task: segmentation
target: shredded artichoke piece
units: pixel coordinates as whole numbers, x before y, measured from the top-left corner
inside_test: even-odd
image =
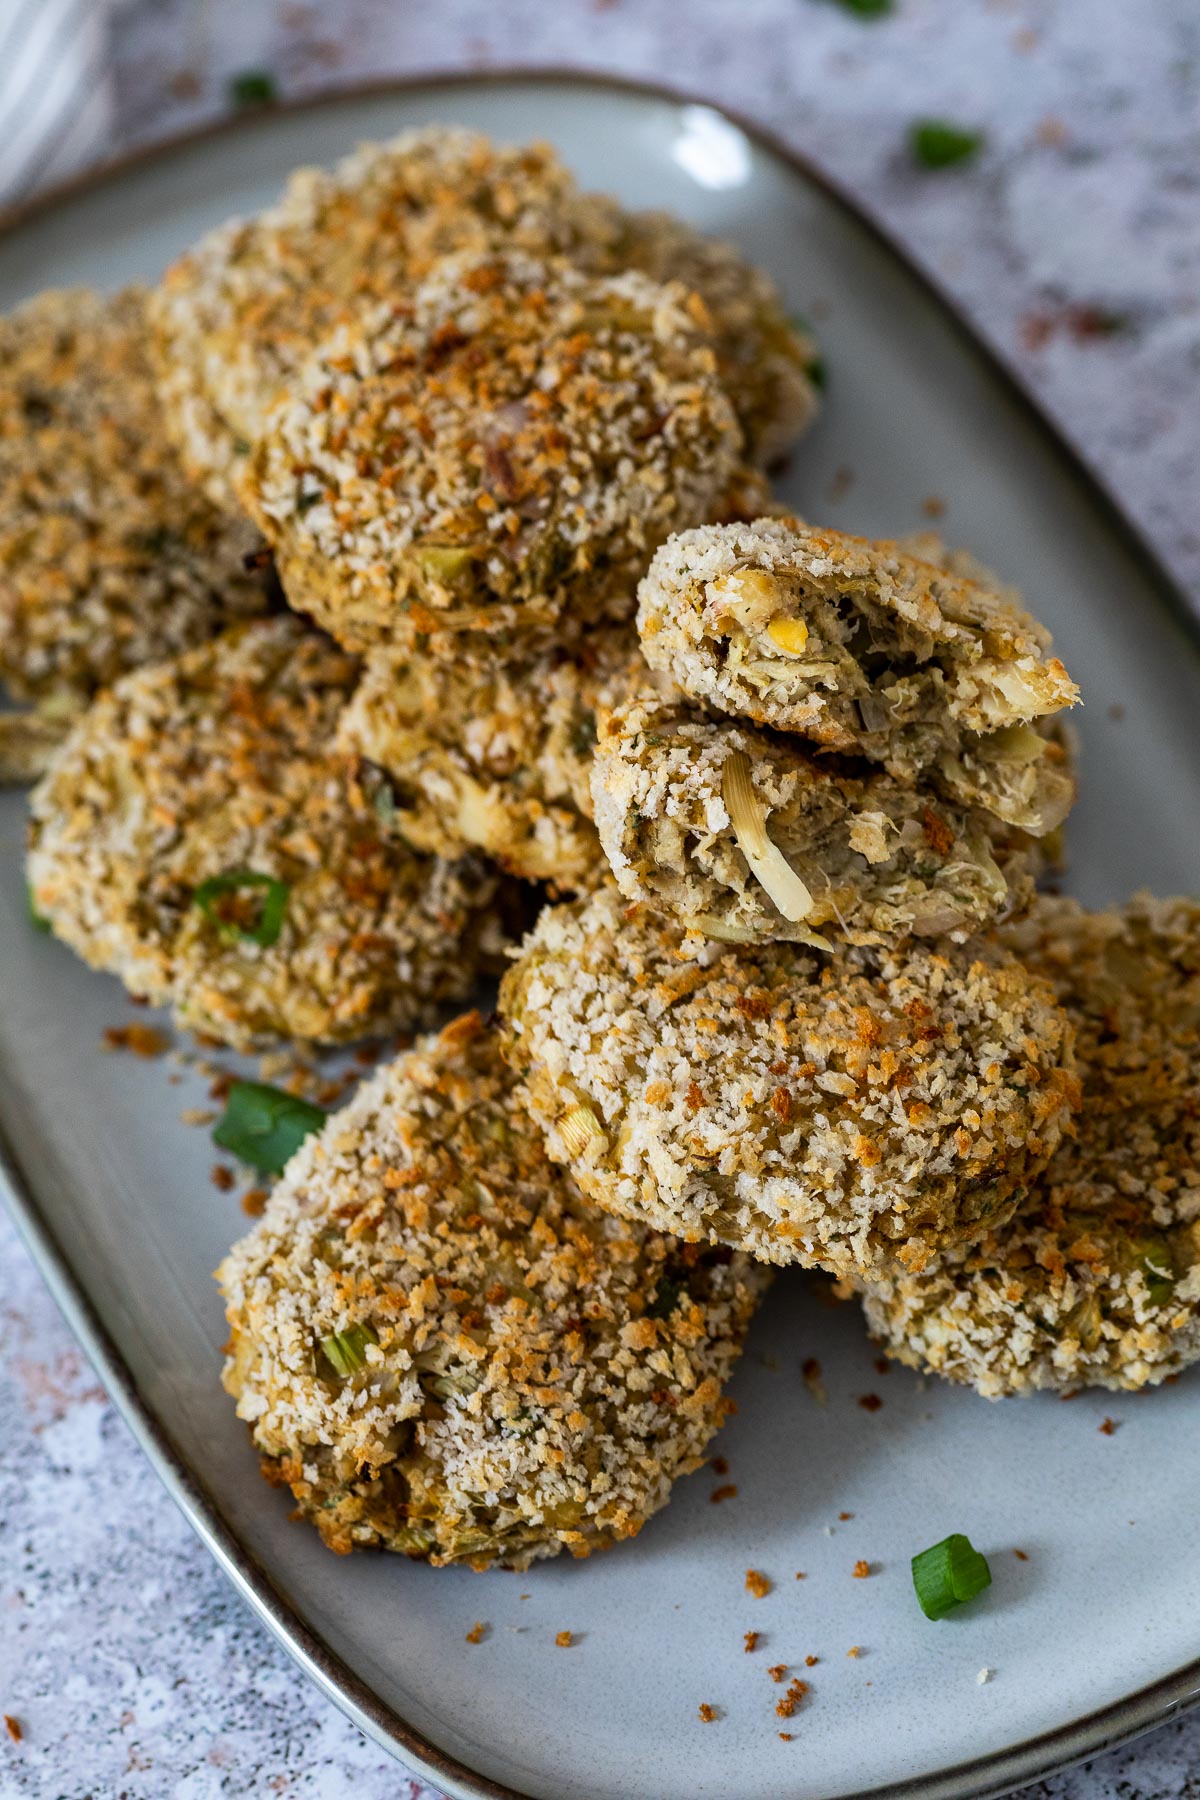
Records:
[[[765,814],[753,792],[749,759],[744,752],[733,752],[725,761],[722,772],[722,796],[737,841],[752,872],[784,918],[792,922],[800,921],[814,908],[813,895],[766,833]]]
[[[558,1119],[557,1128],[565,1149],[571,1157],[581,1156],[595,1140],[600,1139],[602,1147],[606,1145],[605,1135],[591,1107],[581,1104],[569,1110]]]

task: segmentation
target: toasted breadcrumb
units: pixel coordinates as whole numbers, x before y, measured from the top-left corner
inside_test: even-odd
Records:
[[[554,1642],[557,1647],[570,1647],[573,1642],[573,1633],[569,1630],[562,1630],[556,1634]]]
[[[870,1563],[864,1559],[859,1559],[854,1565],[852,1572],[853,1576],[860,1579],[869,1577],[872,1573],[872,1569]]]
[[[782,1663],[768,1667],[767,1672],[771,1680],[777,1684],[782,1683],[789,1671],[788,1665]]]
[[[862,1654],[862,1650],[860,1646],[854,1645],[847,1651],[847,1657],[853,1659],[858,1659]]]
[[[1118,1422],[1109,1417],[1105,1417],[1098,1429],[1101,1434],[1108,1436],[1112,1436],[1120,1426]]]
[[[809,1692],[809,1684],[800,1678],[796,1678],[791,1681],[786,1692],[777,1703],[775,1709],[777,1715],[786,1718],[792,1718],[800,1703]]]
[[[23,1738],[23,1731],[20,1723],[16,1717],[5,1713],[3,1717],[5,1728],[8,1735],[13,1742],[20,1742]]]
[[[170,1047],[171,1041],[167,1034],[157,1029],[135,1023],[126,1026],[105,1028],[102,1034],[102,1045],[107,1050],[128,1050],[139,1057],[150,1059],[163,1055]]]
[[[745,1576],[745,1589],[755,1597],[760,1598],[765,1597],[771,1590],[771,1583],[768,1577],[760,1571],[753,1569],[747,1569]]]
[[[760,1639],[761,1633],[755,1630],[749,1630],[744,1635],[744,1652],[751,1653],[757,1649]]]
[[[736,1484],[728,1483],[720,1486],[713,1490],[709,1497],[712,1504],[719,1504],[730,1498],[737,1497],[738,1489]]]
[[[714,1707],[708,1703],[701,1703],[698,1709],[698,1715],[701,1721],[706,1723],[713,1722],[718,1716]]]
[[[472,1628],[465,1635],[467,1642],[473,1645],[478,1645],[484,1640],[489,1628],[486,1622],[476,1621]]]
[[[865,1411],[872,1413],[881,1409],[883,1405],[882,1398],[872,1392],[859,1397],[857,1404]]]

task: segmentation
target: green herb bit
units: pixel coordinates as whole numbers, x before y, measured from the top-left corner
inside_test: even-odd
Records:
[[[50,921],[43,915],[38,910],[32,886],[27,884],[27,910],[29,922],[34,929],[42,933],[49,933],[51,929]]]
[[[864,18],[880,18],[891,14],[894,9],[894,0],[836,0],[843,10]]]
[[[961,127],[942,120],[923,120],[915,123],[910,130],[910,147],[915,160],[928,170],[940,170],[960,164],[975,157],[983,146],[985,140],[983,132]]]
[[[679,1304],[684,1292],[683,1284],[665,1275],[658,1280],[653,1301],[646,1307],[646,1317],[658,1320],[666,1320],[675,1310]]]
[[[278,90],[275,78],[269,72],[249,70],[238,73],[230,80],[228,89],[229,101],[235,107],[246,108],[270,104],[278,98]]]
[[[323,1126],[326,1112],[300,1098],[263,1083],[237,1081],[231,1086],[224,1111],[213,1131],[213,1142],[265,1174],[279,1174],[306,1137]]]
[[[365,1349],[369,1345],[378,1343],[378,1336],[369,1325],[358,1323],[341,1332],[331,1334],[321,1339],[321,1350],[337,1375],[344,1378],[352,1375],[366,1365]]]
[[[990,1569],[986,1558],[973,1547],[965,1535],[956,1533],[912,1557],[912,1574],[915,1591],[923,1612],[931,1620],[941,1619],[958,1606],[970,1601],[991,1584]]]
[[[240,938],[268,948],[278,940],[291,891],[289,884],[264,873],[251,870],[237,870],[207,879],[194,890],[193,901],[226,939]],[[264,895],[256,924],[244,925],[222,902],[249,889],[264,889]]]

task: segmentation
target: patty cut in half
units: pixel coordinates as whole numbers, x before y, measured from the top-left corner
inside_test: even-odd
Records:
[[[599,710],[612,708],[651,680],[632,624],[598,626],[574,647],[548,647],[514,659],[406,657],[379,651],[367,658],[361,682],[341,722],[340,743],[362,761],[359,775],[382,821],[419,848],[453,858],[478,847],[514,874],[569,892],[596,884],[606,866],[592,818],[590,779]]]
[[[261,541],[247,519],[219,511],[189,482],[164,431],[148,355],[144,293],[133,287],[108,297],[83,289],[45,291],[0,321],[0,685],[40,709],[29,721],[29,771],[97,689],[130,670],[202,642],[233,619],[265,610],[267,595],[262,576],[246,572],[242,560]],[[9,715],[3,730],[6,744],[19,728]]]
[[[679,926],[605,888],[587,900],[544,911],[500,988],[510,1056],[551,1151],[600,1205],[695,1241],[723,1241],[771,1262],[823,1267],[840,1276],[923,1267],[936,1252],[1008,1218],[1054,1150],[1078,1100],[1070,1026],[1047,984],[1001,950],[915,945],[872,952],[842,948],[830,957],[793,944],[684,946]]]
[[[954,572],[964,560],[943,552],[941,564],[921,559],[897,543],[872,541],[779,520],[760,520],[750,525],[710,526],[677,535],[658,551],[639,589],[638,625],[648,660],[693,698],[754,723],[804,735],[821,748],[868,758],[910,784],[927,771],[951,794],[1039,837],[1061,824],[1075,791],[1057,748],[1033,725],[1076,703],[1078,692],[1059,659],[1049,656],[1050,636],[1022,609],[1013,591],[999,588],[971,561],[974,578]]]
[[[232,1330],[224,1380],[265,1459],[264,1474],[286,1484],[333,1550],[381,1547],[434,1562],[518,1567],[567,1549],[579,1557],[633,1535],[667,1501],[675,1478],[696,1468],[727,1407],[721,1395],[768,1274],[745,1257],[696,1249],[598,1211],[545,1155],[540,1132],[519,1109],[493,1033],[469,1014],[376,1075],[291,1161],[260,1222],[218,1270]]]
[[[1032,897],[1031,838],[1001,826],[990,814],[950,802],[928,785],[903,785],[880,767],[817,755],[800,739],[705,715],[696,706],[637,698],[604,719],[592,773],[596,822],[606,855],[622,894],[657,907],[701,934],[730,942],[788,939],[827,949],[834,936],[865,944],[904,936],[965,938]]]
[[[1075,1129],[1034,1184],[1020,1213],[972,1247],[953,1251],[922,1274],[897,1279],[863,1295],[868,1322],[889,1353],[912,1365],[973,1385],[988,1397],[1039,1389],[1136,1388],[1159,1382],[1200,1358],[1200,905],[1190,899],[1156,900],[1142,894],[1120,912],[1088,913],[1072,900],[1043,898],[1029,917],[999,935],[1053,984],[1076,1029],[1083,1104]]]
[[[405,302],[375,307],[338,330],[298,372],[287,396],[270,413],[238,487],[273,549],[288,598],[352,650],[389,646],[408,650],[430,633],[521,633],[552,625],[564,608],[578,621],[631,612],[636,582],[654,549],[671,531],[720,515],[737,483],[741,433],[717,376],[702,311],[683,288],[664,289],[633,273],[601,280],[509,251],[488,259],[450,258]]]
[[[132,993],[173,1007],[180,1024],[241,1047],[281,1037],[333,1043],[432,1020],[439,1005],[464,999],[483,968],[494,968],[504,942],[497,921],[497,875],[477,860],[450,865],[387,838],[348,781],[344,762],[331,752],[337,720],[356,679],[356,662],[292,617],[237,628],[210,644],[127,677],[97,698],[33,794],[28,870],[34,906],[88,963],[118,975]]]

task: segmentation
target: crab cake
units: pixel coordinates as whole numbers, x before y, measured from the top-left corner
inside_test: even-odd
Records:
[[[299,370],[288,396],[270,413],[239,485],[243,499],[274,549],[287,596],[348,648],[411,647],[426,633],[518,634],[553,624],[567,603],[576,621],[630,609],[636,582],[656,545],[673,530],[718,512],[738,475],[741,431],[716,376],[712,349],[690,296],[632,273],[601,280],[509,251],[488,259],[450,258],[405,302],[375,307],[344,326]]]
[[[127,671],[199,643],[234,618],[265,609],[263,578],[246,572],[242,561],[260,540],[246,519],[222,514],[191,486],[165,436],[148,360],[144,293],[132,287],[112,297],[80,289],[45,292],[0,320],[0,682],[17,698],[40,705],[29,741],[47,743],[94,691]]]
[[[818,347],[808,327],[788,318],[776,285],[764,271],[749,263],[733,245],[704,235],[664,211],[627,214],[612,258],[627,263],[658,281],[679,281],[701,297],[710,315],[721,377],[738,414],[750,458],[760,466],[776,461],[811,424],[818,408],[818,389],[824,374]]]
[[[1013,593],[914,556],[901,546],[765,519],[750,525],[701,528],[675,537],[658,551],[639,590],[638,624],[647,659],[697,700],[762,725],[801,734],[825,749],[867,757],[910,784],[928,769],[957,799],[986,806],[1005,821],[1039,836],[1060,824],[1074,794],[1034,724],[1075,703],[1079,693],[1059,660],[1049,655],[1050,637],[1019,605]]]
[[[539,1131],[519,1110],[493,1033],[469,1014],[379,1073],[293,1157],[261,1220],[218,1270],[232,1330],[224,1382],[251,1428],[269,1480],[286,1483],[333,1550],[380,1547],[433,1562],[524,1567],[565,1548],[580,1557],[633,1535],[667,1501],[675,1477],[695,1469],[727,1409],[722,1392],[765,1281],[767,1272],[741,1256],[704,1251],[599,1212],[546,1156]]]
[[[952,1251],[921,1275],[897,1279],[863,1295],[867,1319],[891,1356],[976,1387],[985,1396],[1085,1386],[1136,1388],[1159,1382],[1200,1358],[1200,904],[1186,899],[1156,901],[1143,894],[1118,913],[1088,913],[1071,900],[1042,899],[1029,918],[1001,934],[1026,963],[1052,981],[1076,1029],[1084,1102],[1073,1136],[1064,1141],[1017,1216],[971,1248]]]
[[[700,295],[711,319],[722,376],[741,418],[751,456],[760,461],[778,454],[807,423],[814,410],[815,349],[807,333],[790,325],[771,281],[728,246],[714,242],[663,214],[627,214],[610,199],[582,192],[548,145],[506,148],[472,132],[432,127],[361,147],[329,171],[308,168],[294,173],[280,201],[253,219],[232,221],[210,233],[173,265],[151,300],[169,422],[191,468],[219,498],[230,499],[239,462],[258,438],[268,406],[347,311],[370,301],[405,299],[441,256],[513,248],[536,256],[561,255],[595,275],[639,268],[657,282],[677,280]]]
[[[372,812],[356,799],[330,743],[356,674],[355,662],[295,619],[284,618],[236,629],[174,660],[128,676],[96,699],[33,794],[28,871],[35,908],[89,964],[116,973],[133,994],[173,1006],[179,1023],[241,1048],[279,1037],[336,1042],[428,1021],[441,1003],[461,1000],[502,945],[496,918],[496,877],[474,862],[448,864],[385,838]]]
[[[964,938],[1032,897],[1030,839],[999,826],[992,816],[947,802],[928,786],[906,787],[880,768],[813,755],[798,739],[706,716],[689,704],[641,697],[603,720],[592,773],[595,818],[605,853],[623,895],[658,907],[706,936],[736,943],[785,938],[829,948],[827,933],[860,944],[907,936]]]
[[[538,255],[565,252],[594,237],[600,246],[611,234],[611,223],[580,196],[572,177],[548,146],[497,147],[480,134],[436,127],[361,146],[331,169],[305,168],[293,173],[279,202],[253,218],[231,220],[207,235],[170,267],[151,301],[163,394],[170,426],[192,471],[218,496],[232,496],[236,471],[261,432],[267,410],[280,392],[292,389],[297,370],[347,313],[375,300],[403,299],[441,256],[461,251],[479,255],[504,245]]]
[[[550,882],[563,893],[594,885],[606,868],[593,821],[589,778],[600,709],[612,708],[651,679],[631,624],[600,626],[569,653],[562,646],[533,651],[515,660],[442,659],[377,652],[366,660],[363,678],[341,722],[340,742],[360,759],[360,778],[380,818],[418,848],[452,858],[477,847],[526,880]]]
[[[682,947],[680,927],[604,888],[589,899],[544,911],[500,988],[510,1058],[524,1080],[523,1098],[546,1132],[548,1148],[599,1205],[694,1241],[724,1241],[768,1261],[823,1267],[840,1276],[923,1267],[935,1252],[1007,1218],[1057,1145],[1077,1097],[1070,1028],[1048,985],[996,947],[841,950],[827,957],[793,944]]]

